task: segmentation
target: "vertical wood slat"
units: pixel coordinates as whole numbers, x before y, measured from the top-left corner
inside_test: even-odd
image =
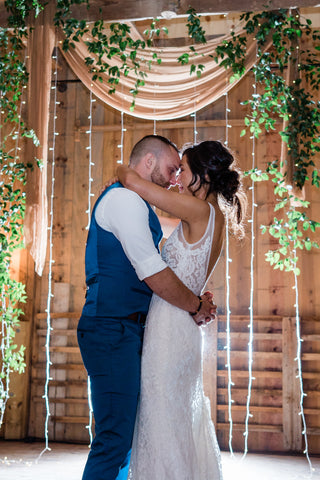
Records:
[[[283,337],[282,342],[283,354],[282,358],[283,390],[283,437],[284,449],[290,451],[300,451],[302,447],[302,434],[300,410],[300,390],[299,379],[296,378],[298,372],[296,358],[297,347],[296,328],[296,322],[294,318],[288,317],[283,317]]]
[[[70,283],[54,283],[54,292],[53,311],[59,313],[68,311],[70,298]],[[54,424],[50,421],[49,423],[52,427],[52,438],[56,441],[64,441],[64,426],[60,424]],[[67,396],[66,387],[63,386],[51,387],[49,383],[50,393],[50,398],[66,398]],[[60,346],[67,346],[68,340],[68,336],[57,336],[52,338],[51,345]],[[66,404],[59,404],[52,404],[53,415],[66,415]],[[63,317],[55,320],[55,328],[67,330],[69,319]],[[55,372],[55,380],[63,381],[67,380],[67,371],[62,369]],[[67,363],[67,354],[63,353],[52,354],[57,360],[59,356],[59,363]]]

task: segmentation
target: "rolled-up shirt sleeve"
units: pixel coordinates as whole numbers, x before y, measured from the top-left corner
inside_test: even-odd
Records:
[[[124,188],[117,188],[112,190],[106,195],[101,200],[95,211],[95,218],[100,227],[114,234],[117,239],[119,240],[126,255],[135,270],[140,281],[161,271],[167,267],[154,244],[151,231],[149,225],[149,210],[146,204],[136,193]]]

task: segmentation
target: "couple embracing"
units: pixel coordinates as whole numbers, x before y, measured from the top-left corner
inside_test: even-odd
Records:
[[[202,326],[215,318],[216,308],[209,292],[202,294],[206,281],[217,263],[222,249],[226,214],[235,231],[242,232],[243,207],[240,177],[231,154],[219,141],[206,141],[184,150],[181,161],[177,147],[164,137],[151,135],[145,137],[135,145],[130,156],[129,167],[121,166],[117,169],[118,182],[112,184],[101,194],[94,207],[86,248],[86,300],[78,327],[78,340],[84,363],[90,377],[93,410],[95,419],[95,435],[83,475],[84,480],[222,480],[219,448],[210,415],[210,405],[203,392],[202,373]],[[160,255],[158,246],[162,236],[160,223],[150,204],[180,219],[180,223],[166,242]],[[167,189],[178,182],[180,193]]]

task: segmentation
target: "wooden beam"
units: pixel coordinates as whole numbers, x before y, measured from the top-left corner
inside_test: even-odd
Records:
[[[282,433],[282,426],[280,425],[276,425],[254,424],[250,424],[249,427],[249,431],[252,432],[265,432]],[[243,424],[237,424],[233,423],[233,430],[238,431],[244,431],[245,429],[245,425]],[[218,431],[219,430],[225,429],[229,429],[229,423],[217,423],[216,427]]]
[[[85,368],[83,364],[84,363],[73,363],[67,364],[63,363],[59,364],[60,363],[56,363],[52,365],[51,365],[50,369],[53,370],[81,370],[85,372],[86,372]],[[45,363],[38,363],[34,364],[34,366],[35,369],[40,370],[41,368],[45,368]]]
[[[84,424],[84,425],[88,424],[88,417],[86,416],[78,416],[80,417],[74,416],[51,416],[51,421],[59,423],[63,423],[68,424],[68,423],[79,424]]]
[[[89,401],[85,398],[50,398],[50,403],[55,404],[69,404],[74,405],[79,404],[83,404],[87,405]],[[33,397],[32,401],[38,403],[42,403],[45,401],[43,397]],[[67,382],[66,385],[67,387]]]
[[[80,318],[81,314],[81,312],[50,312],[50,317],[51,319],[70,318]],[[36,314],[36,318],[39,320],[48,318],[47,317],[47,313],[42,312]]]
[[[90,0],[90,7],[88,10],[86,4],[80,5],[74,5],[71,9],[71,13],[74,18],[81,19],[85,19],[90,22],[102,19],[106,21],[119,21],[141,19],[159,17],[163,11],[169,11],[179,16],[186,15],[187,10],[191,5],[199,14],[225,14],[229,12],[262,11],[267,9],[311,7],[319,4],[319,0],[273,0],[267,8],[265,0],[243,0],[240,2],[237,0],[217,0],[213,3],[212,0],[151,0],[116,0],[108,2],[104,0]],[[4,5],[4,0],[0,0],[0,27],[6,27],[8,15]],[[56,0],[51,0],[47,3],[51,3]]]
[[[176,120],[172,121],[157,121],[157,131],[171,129],[194,128],[194,120],[184,120],[178,121]],[[150,129],[153,133],[154,125],[152,119],[148,122],[138,123],[132,118],[128,118],[124,126],[126,130],[145,130]],[[225,119],[214,119],[210,120],[197,120],[197,128],[220,127],[225,127],[226,121]],[[95,125],[91,127],[92,133],[111,132],[115,132],[119,131],[120,127],[119,125]],[[228,119],[228,124],[234,127],[243,127],[245,125],[244,118],[240,119]],[[89,125],[83,125],[75,128],[76,132],[87,134],[90,127]],[[276,119],[275,125],[280,125],[283,123]]]
[[[252,374],[254,377],[259,379],[262,378],[282,378],[282,371],[270,371],[264,370],[266,371],[253,371]],[[249,375],[248,370],[237,370],[233,369],[232,372],[232,376],[236,378],[247,378]],[[222,377],[228,377],[228,370],[218,370],[217,372],[217,376]]]

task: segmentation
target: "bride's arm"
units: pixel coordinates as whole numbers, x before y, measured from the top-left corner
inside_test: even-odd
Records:
[[[160,209],[172,215],[189,223],[189,222],[200,219],[203,215],[208,214],[209,207],[207,203],[191,195],[183,195],[171,190],[168,190],[140,177],[140,175],[131,168],[122,165],[117,168],[117,175],[123,186],[138,193],[145,200]]]

